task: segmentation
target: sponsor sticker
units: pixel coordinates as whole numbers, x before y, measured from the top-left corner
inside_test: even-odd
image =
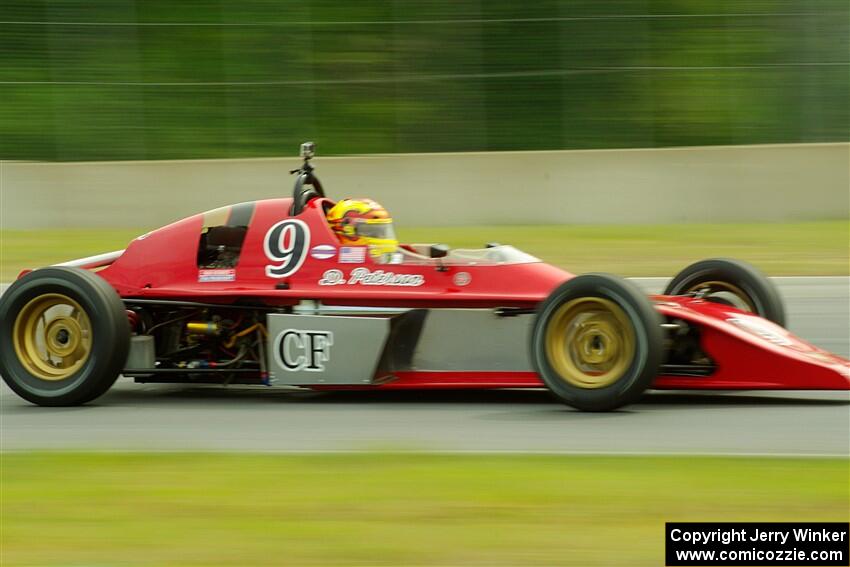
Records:
[[[364,267],[353,269],[347,278],[342,270],[334,269],[325,271],[318,284],[322,286],[345,285],[383,286],[400,287],[415,287],[422,286],[425,282],[424,276],[419,274],[400,274],[390,271],[378,270],[372,271]]]
[[[323,372],[325,368],[324,363],[329,362],[333,343],[333,335],[332,331],[312,330],[286,329],[279,334],[275,341],[274,355],[279,366],[289,371]]]
[[[358,246],[354,247],[348,246],[344,246],[340,248],[339,259],[339,263],[365,263],[367,248],[364,246]]]
[[[789,346],[794,343],[778,331],[774,325],[762,321],[756,318],[750,317],[735,317],[727,319],[727,322],[731,323],[746,331],[756,335],[770,342],[779,346]]]
[[[313,247],[310,252],[311,256],[316,259],[323,260],[330,259],[334,257],[336,253],[335,247],[331,245],[323,244],[325,245],[318,245]]]
[[[468,285],[471,281],[471,275],[467,272],[457,272],[453,277],[453,283],[457,286],[462,287]]]
[[[199,269],[198,282],[230,282],[235,281],[236,273],[235,269]]]

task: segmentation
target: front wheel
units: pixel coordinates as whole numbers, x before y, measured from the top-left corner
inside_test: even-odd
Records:
[[[12,284],[0,299],[0,374],[9,387],[26,400],[43,406],[66,406],[84,404],[103,394],[116,380],[126,361],[130,339],[130,331],[125,309],[117,293],[104,279],[89,271],[66,267],[50,267],[33,271]]]
[[[664,291],[664,295],[695,295],[705,300],[732,306],[744,311],[750,312],[769,320],[783,327],[786,327],[786,315],[781,297],[775,285],[765,276],[754,267],[744,262],[730,259],[710,259],[697,262],[687,267],[672,279]]]
[[[537,373],[552,392],[567,405],[586,411],[606,411],[615,409],[636,401],[655,379],[663,359],[663,340],[660,316],[646,296],[633,284],[621,278],[605,274],[587,274],[575,278],[558,287],[542,304],[533,327],[531,342],[531,359]]]

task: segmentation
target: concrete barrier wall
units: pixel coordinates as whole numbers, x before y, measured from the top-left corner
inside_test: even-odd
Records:
[[[370,196],[388,206],[398,221],[409,225],[613,223],[646,223],[770,221],[846,218],[850,215],[850,144],[809,144],[795,145],[715,147],[622,150],[383,155],[316,158],[317,172],[330,197]],[[123,162],[57,163],[0,162],[0,220],[3,228],[159,226],[189,214],[240,201],[290,195],[293,179],[287,171],[300,163],[295,157],[266,159]]]

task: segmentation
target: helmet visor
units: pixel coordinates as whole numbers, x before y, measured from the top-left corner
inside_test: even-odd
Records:
[[[396,240],[393,226],[391,221],[379,222],[372,222],[367,221],[357,223],[355,229],[356,234],[361,237],[384,240]]]

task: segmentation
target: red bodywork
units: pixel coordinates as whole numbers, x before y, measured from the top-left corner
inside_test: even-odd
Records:
[[[136,238],[120,256],[99,272],[124,297],[200,301],[225,304],[248,298],[270,305],[292,305],[304,300],[316,300],[327,305],[382,307],[473,308],[534,308],[572,274],[541,262],[494,265],[481,265],[446,263],[441,268],[439,259],[389,265],[377,264],[368,257],[356,264],[339,262],[340,244],[328,226],[324,214],[325,199],[313,199],[297,218],[309,228],[309,251],[318,246],[336,250],[331,258],[323,259],[306,253],[301,266],[285,279],[267,276],[267,266],[274,263],[265,248],[268,233],[277,223],[288,218],[292,199],[284,198],[245,204],[252,210],[239,259],[229,281],[200,281],[197,257],[200,237],[206,218],[201,213]],[[658,311],[667,318],[684,320],[700,328],[702,347],[716,363],[718,369],[709,377],[659,376],[653,387],[663,389],[850,389],[850,362],[800,340],[773,323],[730,307],[688,297],[652,296]],[[399,372],[395,380],[367,387],[372,388],[458,388],[543,387],[535,372]],[[327,270],[337,269],[346,274],[357,267],[423,277],[424,282],[418,286],[347,285],[318,285]]]

